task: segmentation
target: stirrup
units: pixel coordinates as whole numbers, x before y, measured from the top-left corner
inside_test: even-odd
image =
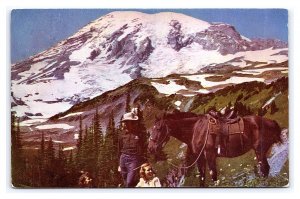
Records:
[[[218,154],[220,155],[221,153],[221,146],[219,145],[218,144],[217,153]]]

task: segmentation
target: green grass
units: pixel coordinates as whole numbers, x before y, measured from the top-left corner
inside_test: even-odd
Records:
[[[273,114],[271,114],[269,110],[265,116],[267,116],[266,117],[277,121],[279,125],[283,128],[288,128],[288,112],[289,108],[288,101],[288,93],[289,92],[285,91],[275,99],[275,103],[277,108],[278,108],[278,111]]]
[[[288,186],[289,180],[289,164],[288,159],[281,171],[277,176],[264,178],[257,175],[256,166],[257,162],[254,151],[252,150],[243,155],[235,158],[217,158],[217,162],[218,180],[221,182],[216,186],[211,179],[209,174],[208,165],[206,172],[206,183],[207,187],[221,187],[225,188],[234,187],[283,187]],[[199,187],[199,182],[198,171],[195,166],[188,175],[185,179],[184,187]],[[176,152],[173,147],[178,147],[180,144],[180,142],[172,140],[166,147],[164,151],[168,154],[168,157],[172,159],[172,163],[179,165],[180,161],[176,158],[178,151]],[[161,178],[161,176],[165,176],[169,170],[173,169],[174,167],[166,161],[161,161],[153,165],[157,171],[157,175]]]

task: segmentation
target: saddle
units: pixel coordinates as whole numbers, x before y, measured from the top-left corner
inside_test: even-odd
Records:
[[[228,136],[235,134],[243,134],[244,130],[244,123],[242,118],[240,117],[238,117],[234,119],[226,120],[223,124],[222,122],[222,127],[223,131],[221,132],[225,135],[229,135]]]
[[[244,145],[243,141],[244,123],[242,118],[236,115],[230,114],[228,116],[224,117],[216,117],[216,118],[210,114],[209,115],[209,132],[210,134],[214,134],[216,136],[215,145],[216,149],[217,147],[217,153],[220,155],[226,155],[227,153],[227,145],[229,144],[230,138],[231,135],[235,135],[239,134],[240,136],[241,145],[243,146]]]
[[[227,115],[223,117],[222,116],[223,121],[228,124],[232,124],[238,122],[241,118],[237,115],[236,111],[232,110]]]

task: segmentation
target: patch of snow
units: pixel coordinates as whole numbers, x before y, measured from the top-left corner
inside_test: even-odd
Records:
[[[206,89],[199,89],[197,92],[204,94],[206,94],[210,93],[210,91]]]
[[[67,151],[72,150],[76,148],[75,146],[71,147],[67,147],[63,148],[63,151]]]
[[[79,139],[79,134],[77,133],[74,134],[74,138],[75,140]]]
[[[204,78],[210,77],[215,75],[211,74],[200,74],[198,75],[184,75],[181,77],[187,78],[189,80],[201,82],[201,85],[205,87],[209,87],[207,82],[209,82]],[[204,86],[205,85],[207,86]]]
[[[262,107],[263,108],[264,108],[272,103],[281,93],[282,92],[280,92],[276,94],[267,101]]]
[[[37,129],[52,129],[57,128],[64,129],[68,130],[66,129],[71,129],[75,127],[73,126],[71,126],[67,124],[51,124],[47,125],[44,125],[36,126]]]
[[[247,40],[245,41],[251,42],[251,39],[250,39],[246,37],[241,35],[242,39]]]
[[[169,83],[168,84],[164,84],[153,82],[151,82],[151,85],[155,87],[158,91],[159,92],[163,94],[168,94],[166,95],[174,94],[180,90],[186,90],[186,87],[181,85],[176,84],[174,81],[169,81]]]
[[[194,100],[194,98],[190,98],[192,99],[189,99],[187,103],[185,105],[183,109],[184,112],[188,112]]]
[[[284,55],[273,55],[283,50],[288,50],[287,48],[283,49],[274,49],[270,48],[268,49],[253,51],[251,51],[239,52],[234,55],[237,57],[244,57],[244,60],[246,60],[254,62],[265,62],[269,64],[272,63],[281,63],[288,60],[288,56]],[[260,66],[256,66],[254,67],[258,67]],[[243,67],[242,65],[241,67]]]
[[[15,81],[18,83],[23,81],[23,80],[28,78],[34,75],[39,71],[43,70],[44,68],[49,67],[49,63],[46,61],[41,61],[31,65],[29,70],[25,71],[22,72],[17,75],[19,75],[23,77],[25,77],[20,79],[21,80]],[[50,66],[52,65],[51,63]]]
[[[84,112],[77,112],[75,113],[71,113],[65,116],[58,118],[61,119],[73,116],[80,115]]]
[[[69,57],[70,61],[75,61],[84,62],[89,56],[90,58],[91,51],[94,49],[92,49],[90,44],[88,43],[85,45],[81,46],[81,48],[77,50],[74,50]]]
[[[250,69],[239,71],[237,71],[234,73],[243,74],[257,75],[261,74],[266,71],[284,70],[288,70],[287,69],[286,67],[276,67],[272,68],[264,68]]]
[[[237,77],[233,76],[228,79],[227,79],[224,81],[220,81],[216,82],[208,81],[204,78],[209,77],[214,75],[211,74],[201,74],[199,75],[195,75],[181,76],[190,80],[197,81],[201,82],[201,85],[206,88],[207,88],[220,85],[227,84],[239,84],[241,83],[255,81],[264,82],[265,80],[264,78],[260,78],[244,77]]]
[[[197,94],[183,94],[183,96],[188,97],[192,97],[196,95]]]
[[[33,113],[37,113],[38,112],[43,114],[42,118],[46,119],[58,113],[59,112],[64,111],[68,109],[73,105],[68,102],[63,102],[48,104],[49,103],[30,101],[28,101],[25,103],[29,106],[16,106],[12,108],[12,111],[16,111],[16,115],[19,117],[25,115],[25,112]]]
[[[179,107],[180,106],[182,102],[180,101],[176,101],[174,104]]]
[[[53,140],[54,143],[66,143],[63,141]]]
[[[39,123],[41,123],[47,121],[47,119],[41,118],[39,119],[33,119],[25,120],[19,123],[21,124],[18,125],[23,126],[30,126],[35,125]]]

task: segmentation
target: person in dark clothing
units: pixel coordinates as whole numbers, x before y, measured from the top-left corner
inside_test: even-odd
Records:
[[[135,187],[139,180],[138,174],[139,168],[142,162],[142,146],[138,128],[138,118],[136,109],[133,109],[132,112],[123,114],[122,122],[122,132],[119,138],[119,154],[120,152],[119,170],[121,173],[124,183],[125,187]]]

